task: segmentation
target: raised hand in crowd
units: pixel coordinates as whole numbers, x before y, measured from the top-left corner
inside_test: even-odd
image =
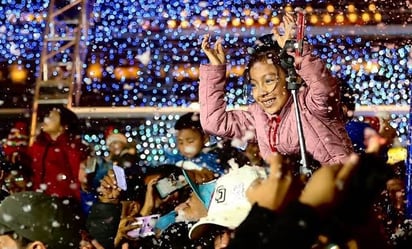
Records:
[[[284,16],[283,17],[283,21],[280,26],[275,26],[272,30],[275,39],[280,47],[283,48],[288,40],[292,39],[295,37],[296,29],[296,18],[293,14],[293,12],[286,12]]]
[[[338,200],[340,196],[343,192],[345,184],[352,174],[357,167],[359,158],[357,154],[352,154],[348,159],[343,165],[339,164],[334,165],[330,166],[326,166],[322,167],[315,171],[309,180],[302,192],[299,198],[299,201],[304,204],[308,205],[316,209],[321,210],[327,209],[334,206],[338,204]]]
[[[161,177],[160,175],[157,175],[150,179],[149,179],[146,186],[147,186],[144,204],[140,211],[141,216],[146,216],[151,214],[156,205],[156,199],[154,191],[156,191],[155,188],[155,186],[157,182]]]
[[[278,153],[275,153],[267,158],[267,162],[270,166],[270,171],[267,179],[259,179],[254,182],[247,190],[246,195],[250,203],[256,203],[260,206],[274,211],[279,209],[283,205],[285,204],[284,201],[289,191],[292,181],[292,176],[290,170],[286,168],[288,166],[282,155]]]
[[[114,172],[113,170],[109,170],[107,174],[101,181],[100,187],[98,189],[100,202],[107,203],[118,203],[121,191],[121,190],[117,185]]]
[[[222,65],[226,64],[226,56],[224,50],[223,51],[222,39],[217,39],[213,47],[212,45],[211,45],[209,40],[210,36],[209,34],[205,34],[202,41],[201,47],[204,52],[208,58],[209,60],[211,65]]]
[[[129,212],[122,217],[119,224],[117,234],[115,240],[115,247],[117,247],[122,239],[130,240],[134,239],[127,234],[127,233],[131,231],[140,227],[140,225],[134,224],[136,221],[136,217],[138,216],[140,209],[139,205],[137,202],[133,202],[129,205],[128,210]]]

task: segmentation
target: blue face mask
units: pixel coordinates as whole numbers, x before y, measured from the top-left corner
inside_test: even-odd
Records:
[[[158,221],[157,221],[155,226],[155,230],[159,230],[162,232],[168,228],[168,227],[174,223],[175,223],[175,221],[177,214],[175,211],[171,211],[171,212],[160,217],[159,217]]]
[[[197,186],[197,189],[194,189],[194,191],[198,196],[205,206],[208,210],[208,208],[210,204],[215,187],[216,183],[216,181],[212,181],[214,182],[210,182],[203,184]]]

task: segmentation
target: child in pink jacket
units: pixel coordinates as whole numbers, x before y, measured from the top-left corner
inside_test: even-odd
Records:
[[[287,88],[286,71],[281,65],[279,58],[280,49],[292,35],[293,31],[294,18],[289,14],[284,17],[285,31],[284,35],[280,35],[275,28],[273,37],[277,39],[270,44],[262,44],[252,55],[245,73],[252,90],[252,95],[255,101],[247,110],[238,110],[226,111],[226,104],[224,100],[226,76],[226,60],[221,41],[218,39],[212,48],[209,42],[209,35],[204,36],[202,47],[211,64],[200,66],[200,80],[199,95],[201,124],[206,132],[219,136],[229,138],[243,138],[252,132],[258,143],[260,152],[263,158],[274,152],[291,155],[296,155],[300,154],[294,103],[291,94]],[[296,72],[304,82],[299,90],[298,98],[307,154],[322,164],[331,164],[343,161],[352,150],[352,146],[344,125],[341,115],[339,88],[337,81],[327,69],[324,63],[318,58],[312,55],[308,45],[306,46],[300,58],[295,58]]]

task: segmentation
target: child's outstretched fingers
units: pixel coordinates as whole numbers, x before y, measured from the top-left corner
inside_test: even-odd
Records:
[[[335,182],[336,186],[338,190],[343,190],[345,182],[351,177],[352,173],[357,166],[358,166],[359,160],[359,156],[354,153],[350,155],[348,159],[338,171],[336,175]]]
[[[273,179],[278,179],[282,177],[282,165],[283,159],[282,155],[278,153],[274,153],[274,154],[269,155],[266,161],[269,165],[270,167],[270,171],[268,177],[268,178]]]
[[[213,47],[211,45],[209,41],[210,35],[206,34],[203,39],[202,42],[201,47],[204,52],[208,58],[210,62],[211,65],[218,65],[225,64],[226,62],[225,55],[222,44],[222,40],[218,38]]]
[[[209,34],[205,34],[202,40],[201,47],[203,51],[204,49],[205,53],[207,49],[208,50],[210,49],[209,40],[210,35]]]

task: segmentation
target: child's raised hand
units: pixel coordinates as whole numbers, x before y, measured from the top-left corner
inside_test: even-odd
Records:
[[[284,202],[287,198],[290,187],[292,183],[292,179],[291,172],[287,170],[288,164],[281,154],[277,153],[269,156],[266,160],[270,167],[270,173],[266,179],[259,179],[252,183],[246,192],[246,196],[251,204],[256,203],[260,206],[271,210],[275,211],[285,204]]]
[[[296,34],[296,17],[294,13],[295,12],[288,12],[283,16],[283,20],[280,26],[281,27],[274,27],[272,31],[276,40],[277,41],[279,46],[282,48],[285,46],[286,41],[290,40],[294,38]],[[279,28],[283,30],[282,35],[279,31]]]
[[[221,65],[226,63],[226,58],[225,53],[223,49],[222,43],[222,39],[218,38],[215,43],[213,47],[211,45],[209,41],[210,35],[206,34],[203,39],[202,42],[201,47],[202,49],[205,53],[209,60],[211,65]]]
[[[340,164],[324,166],[315,171],[309,180],[301,194],[299,200],[303,203],[313,207],[321,211],[327,211],[337,204],[340,196],[342,196],[345,184],[346,184],[359,164],[359,156],[355,154],[351,154],[343,165]]]

